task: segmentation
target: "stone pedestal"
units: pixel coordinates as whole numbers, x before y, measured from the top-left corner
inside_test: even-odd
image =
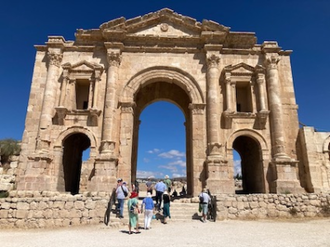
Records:
[[[222,158],[220,157],[208,157],[206,161],[207,163],[207,173],[208,177],[206,182],[207,186],[207,187],[210,191],[212,195],[217,194],[234,194],[235,192],[235,188],[233,176],[233,171],[232,167],[228,167],[228,162]]]
[[[302,187],[300,185],[298,178],[298,169],[297,167],[298,161],[294,160],[281,160],[277,159],[277,160],[272,161],[273,164],[276,168],[277,178],[275,182],[276,186],[276,193],[281,194],[290,194],[303,193],[304,191]]]
[[[104,159],[100,158],[95,161],[95,164],[94,173],[90,183],[88,185],[87,191],[110,192],[116,185],[116,170],[118,159],[115,157],[110,157],[112,158]]]

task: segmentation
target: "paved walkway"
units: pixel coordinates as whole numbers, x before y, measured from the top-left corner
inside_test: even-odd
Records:
[[[144,246],[187,246],[191,247],[195,246],[202,247],[218,246],[227,247],[235,246],[246,247],[255,247],[259,246],[266,247],[330,247],[330,218],[318,220],[298,220],[276,221],[265,220],[261,221],[220,221],[215,223],[211,222],[203,223],[197,220],[186,222],[170,222],[166,225],[160,224],[156,224],[149,230],[145,230],[141,229],[141,234],[127,235],[127,227],[111,228],[104,225],[84,226],[55,229],[9,230],[0,230],[0,246],[3,247],[68,247],[101,247],[105,246],[109,247]]]

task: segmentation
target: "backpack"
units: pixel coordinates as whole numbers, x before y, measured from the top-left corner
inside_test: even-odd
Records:
[[[125,197],[129,196],[128,195],[128,192],[126,190],[125,191],[121,185],[121,188]]]
[[[199,203],[202,203],[200,204],[204,203],[204,198],[202,193],[199,197]]]

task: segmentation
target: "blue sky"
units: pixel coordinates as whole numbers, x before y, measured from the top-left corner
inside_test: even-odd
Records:
[[[293,50],[291,57],[292,68],[300,122],[309,126],[313,126],[320,131],[330,131],[330,116],[328,112],[330,88],[329,74],[330,40],[330,0],[279,0],[275,1],[263,0],[240,0],[232,1],[210,0],[197,1],[193,0],[160,0],[92,1],[23,1],[19,0],[14,2],[4,0],[0,5],[0,22],[1,38],[0,55],[0,139],[8,138],[21,139],[23,131],[35,57],[35,45],[45,44],[49,35],[61,35],[67,40],[73,40],[76,29],[92,29],[97,28],[104,22],[123,16],[127,19],[153,12],[166,7],[171,9],[180,14],[194,18],[200,22],[204,19],[212,20],[230,28],[234,31],[255,32],[259,45],[265,41],[276,40],[284,50]],[[140,174],[147,174],[161,176],[167,174],[171,176],[181,175],[185,173],[185,148],[184,117],[180,110],[170,103],[156,103],[146,108],[141,116],[138,169]]]

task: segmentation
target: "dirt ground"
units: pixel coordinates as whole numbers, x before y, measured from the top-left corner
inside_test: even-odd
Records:
[[[169,220],[168,224],[164,225],[159,223],[152,225],[152,229],[148,230],[141,229],[139,234],[128,235],[128,230],[126,225],[118,228],[108,227],[102,224],[98,225],[51,229],[11,230],[0,230],[0,235],[1,247],[53,247],[57,246],[84,247],[121,246],[119,247],[131,246],[197,246],[201,247],[220,246],[229,247],[234,246],[255,247],[259,246],[268,247],[279,247],[283,246],[290,247],[323,247],[330,246],[330,219],[274,221],[273,220],[245,221],[228,220],[224,221],[203,223],[197,220],[182,222],[176,222]]]

